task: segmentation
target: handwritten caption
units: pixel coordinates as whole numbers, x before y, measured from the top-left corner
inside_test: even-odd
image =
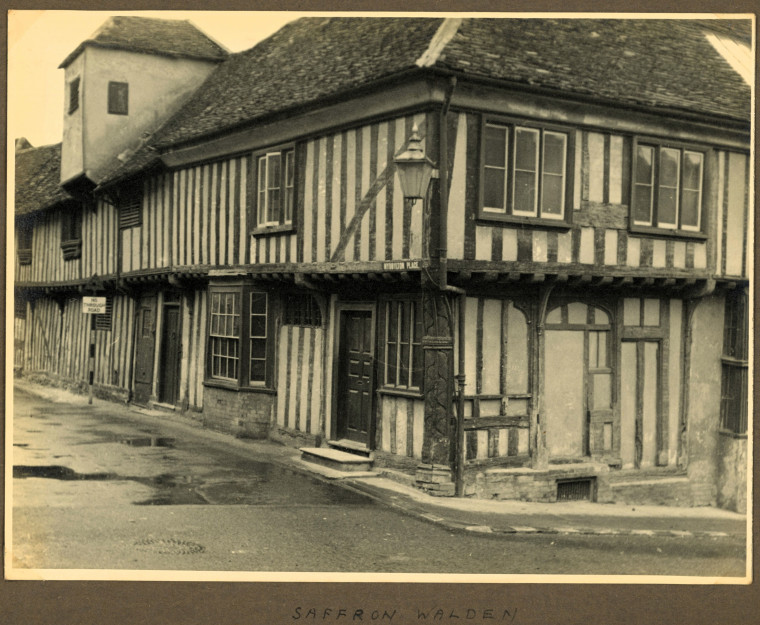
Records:
[[[378,609],[323,607],[310,607],[298,606],[293,609],[291,616],[293,621],[322,621],[359,622],[380,622],[395,623],[399,625],[403,622],[446,622],[473,621],[477,622],[490,621],[513,623],[517,614],[517,608],[454,608],[434,607],[425,609],[419,608],[402,611],[398,609]]]

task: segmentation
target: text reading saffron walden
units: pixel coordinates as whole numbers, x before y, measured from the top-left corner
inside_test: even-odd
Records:
[[[293,610],[292,620],[335,621],[352,622],[384,621],[400,623],[403,619],[401,612],[397,610],[369,610],[363,609],[298,607]],[[435,607],[430,609],[424,610],[417,608],[415,613],[410,616],[417,621],[449,622],[454,621],[500,621],[510,623],[514,622],[517,612],[517,608],[502,609],[446,608]],[[407,620],[410,615],[406,614]]]

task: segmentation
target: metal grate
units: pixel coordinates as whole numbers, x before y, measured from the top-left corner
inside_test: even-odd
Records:
[[[557,482],[557,501],[574,501],[591,500],[592,498],[594,477],[576,480],[565,480]]]

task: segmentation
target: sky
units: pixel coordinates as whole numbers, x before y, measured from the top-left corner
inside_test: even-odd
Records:
[[[112,15],[136,15],[176,19],[189,19],[201,30],[233,52],[246,50],[273,33],[288,22],[308,14],[291,11],[272,12],[264,11],[112,11],[11,10],[8,16],[8,135],[10,151],[15,138],[26,137],[34,147],[61,142],[64,111],[64,71],[57,66],[83,41],[88,38]],[[742,57],[745,71],[752,75],[751,53],[747,50],[731,51],[727,56]],[[741,74],[743,68],[734,66]]]
[[[8,12],[8,136],[10,142],[19,137],[26,137],[34,147],[61,142],[64,110],[64,71],[57,67],[83,40],[89,38],[110,15],[136,15],[174,19],[189,19],[202,31],[233,52],[248,49],[277,30],[286,23],[303,15],[295,12],[231,11],[122,11],[115,12],[96,11],[16,10]]]

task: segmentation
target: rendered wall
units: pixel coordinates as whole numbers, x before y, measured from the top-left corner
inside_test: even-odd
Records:
[[[716,504],[718,471],[721,380],[721,357],[723,346],[724,301],[722,297],[711,296],[698,303],[693,316],[690,364],[690,371],[687,379],[688,389],[687,435],[688,455],[688,476],[691,481],[693,505],[712,505]]]

